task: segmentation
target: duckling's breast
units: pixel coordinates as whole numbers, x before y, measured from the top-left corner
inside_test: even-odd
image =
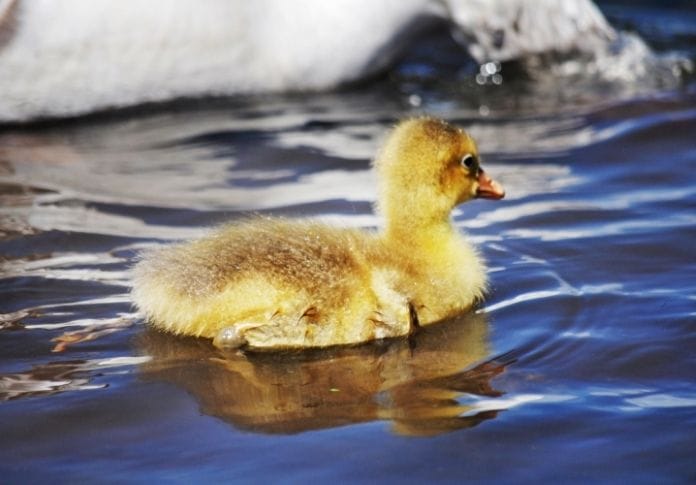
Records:
[[[417,312],[419,323],[425,325],[449,318],[468,310],[481,299],[486,290],[486,273],[485,264],[478,252],[465,238],[453,230],[448,230],[436,237],[424,237],[419,239],[403,240],[386,238],[383,243],[386,249],[383,254],[386,259],[384,265],[395,269],[391,286],[399,293],[405,296]]]

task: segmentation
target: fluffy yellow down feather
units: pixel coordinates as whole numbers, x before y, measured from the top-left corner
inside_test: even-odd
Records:
[[[501,199],[505,193],[480,167],[475,142],[462,130],[437,119],[420,118],[403,121],[391,133],[374,163],[380,179],[379,209],[386,221],[382,232],[336,228],[308,220],[293,221],[276,218],[256,218],[224,226],[205,238],[146,252],[134,269],[133,300],[152,325],[173,333],[214,339],[215,345],[222,348],[243,347],[261,349],[316,347],[358,343],[370,340],[408,335],[419,325],[427,325],[461,313],[483,296],[486,284],[485,268],[475,249],[451,226],[450,213],[457,204],[475,198]]]

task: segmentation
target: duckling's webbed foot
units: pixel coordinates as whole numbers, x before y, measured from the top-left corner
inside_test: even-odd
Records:
[[[374,338],[379,339],[385,338],[409,336],[415,333],[420,326],[418,317],[415,308],[412,304],[402,301],[400,305],[394,305],[390,308],[384,308],[374,312],[368,320],[373,326],[374,330]]]
[[[417,332],[420,327],[420,323],[417,311],[414,304],[410,301],[408,302],[409,314],[409,336],[413,335]]]
[[[239,323],[222,328],[213,339],[213,345],[224,350],[231,350],[240,348],[248,343],[245,334],[247,331],[263,325],[258,323]]]

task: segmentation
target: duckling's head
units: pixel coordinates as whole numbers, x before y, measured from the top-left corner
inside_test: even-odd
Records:
[[[438,119],[423,117],[403,121],[397,125],[388,138],[375,162],[381,185],[379,207],[390,223],[404,224],[404,218],[418,224],[447,220],[451,211],[457,204],[476,198],[501,199],[505,196],[503,188],[489,177],[481,167],[476,143],[465,131]]]

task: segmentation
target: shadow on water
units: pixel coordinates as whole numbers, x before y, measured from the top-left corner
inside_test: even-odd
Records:
[[[153,358],[140,366],[142,379],[167,382],[184,389],[196,399],[203,413],[219,418],[240,429],[264,433],[289,434],[378,420],[389,420],[395,433],[412,436],[431,436],[473,426],[497,415],[496,411],[480,409],[461,401],[463,396],[496,397],[503,393],[494,388],[491,382],[512,360],[507,356],[482,362],[488,355],[488,324],[483,314],[469,314],[422,330],[414,337],[352,347],[343,347],[307,352],[265,353],[219,352],[206,340],[175,337],[153,330],[146,331],[137,338],[138,349]]]

